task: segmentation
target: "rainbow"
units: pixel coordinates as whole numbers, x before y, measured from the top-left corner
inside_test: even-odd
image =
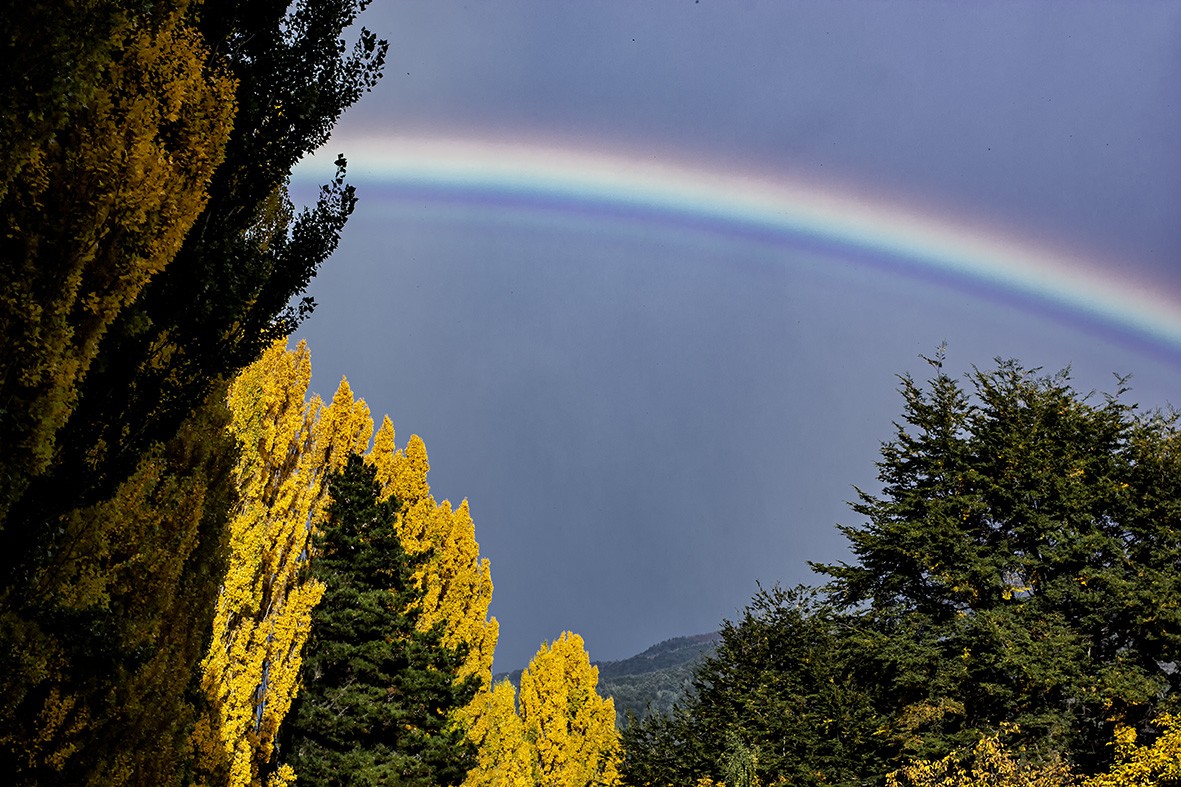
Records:
[[[387,136],[336,139],[297,169],[296,181],[324,181],[338,150],[348,151],[350,182],[375,184],[406,194],[495,205],[607,215],[611,217],[664,222],[764,238],[812,242],[853,251],[873,259],[887,259],[968,288],[998,291],[1106,326],[1119,334],[1168,350],[1172,356],[1181,351],[1181,302],[1158,286],[1114,276],[1111,265],[1027,241],[1010,232],[827,186],[637,156],[505,141]]]

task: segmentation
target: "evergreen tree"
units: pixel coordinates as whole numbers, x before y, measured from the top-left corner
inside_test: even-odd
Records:
[[[737,622],[725,621],[721,630],[722,640],[716,652],[696,668],[691,695],[668,716],[652,715],[642,720],[631,719],[623,732],[625,754],[622,769],[626,784],[667,787],[695,783],[702,778],[733,783],[733,774],[736,752],[754,754],[749,768],[762,782],[770,784],[781,778],[798,785],[859,784],[862,774],[881,769],[881,751],[875,735],[883,720],[876,714],[871,698],[858,684],[857,656],[846,648],[848,621],[843,619],[813,591],[803,587],[787,590],[778,587],[759,592]]]
[[[380,502],[375,468],[352,454],[343,469],[330,480],[331,503],[325,525],[316,536],[311,561],[311,575],[325,586],[324,596],[312,614],[312,632],[304,652],[301,690],[284,727],[281,758],[303,785],[458,785],[474,762],[474,754],[463,729],[448,714],[471,701],[477,681],[455,681],[464,653],[441,645],[439,629],[418,630],[420,596],[412,575],[420,559],[407,555],[395,527],[398,502],[392,497]]]
[[[936,372],[926,387],[903,375],[904,411],[893,439],[882,445],[878,493],[861,492],[853,510],[865,518],[863,525],[842,527],[854,557],[846,563],[814,566],[832,580],[816,597],[801,592],[761,594],[738,625],[726,625],[722,647],[697,671],[694,694],[670,716],[633,724],[625,731],[624,775],[633,786],[686,784],[704,776],[717,781],[727,735],[757,753],[757,775],[766,783],[861,784],[909,763],[928,775],[1004,730],[1022,762],[997,759],[985,769],[1018,768],[1020,778],[1062,773],[1095,774],[1113,762],[1112,732],[1153,741],[1169,725],[1181,688],[1181,527],[1181,433],[1175,413],[1139,414],[1116,393],[1097,401],[1074,390],[1066,373],[1045,377],[1010,360],[968,376],[966,385],[943,372],[942,354],[930,361]]]
[[[1110,726],[1116,720],[1143,728],[1176,693],[1181,678],[1169,666],[1181,657],[1181,614],[1170,600],[1179,598],[1176,519],[1159,515],[1176,507],[1175,418],[1140,418],[1114,394],[1093,405],[1071,387],[1066,373],[1046,378],[1011,361],[970,375],[970,394],[944,372],[937,357],[929,392],[903,377],[906,412],[895,439],[883,446],[879,472],[881,494],[862,493],[854,509],[868,520],[862,527],[843,527],[856,561],[817,567],[831,576],[833,599],[861,621],[863,658],[891,721],[886,732],[901,753],[930,758],[970,745],[1005,721],[1020,726],[1025,743],[1067,753],[1085,773],[1110,762]]]

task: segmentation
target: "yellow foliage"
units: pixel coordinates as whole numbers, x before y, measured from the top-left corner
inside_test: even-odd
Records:
[[[469,772],[463,787],[532,787],[536,784],[531,746],[526,745],[523,725],[515,709],[515,690],[507,680],[501,682],[476,696],[480,704],[468,735],[477,747],[477,765]]]
[[[405,549],[415,553],[430,550],[430,558],[415,575],[422,591],[420,629],[427,630],[442,622],[444,645],[468,648],[459,676],[477,675],[485,689],[489,684],[498,623],[487,616],[492,590],[488,560],[481,560],[467,501],[454,511],[448,501],[436,505],[426,480],[429,464],[422,439],[412,436],[405,450],[396,450],[394,429],[388,416],[375,436],[370,411],[343,379],[330,405],[307,395],[311,377],[310,353],[303,342],[292,352],[280,341],[236,379],[229,394],[233,434],[243,448],[235,476],[240,498],[230,526],[230,560],[217,608],[210,648],[202,665],[204,687],[212,711],[199,725],[194,737],[202,762],[215,764],[202,775],[209,784],[258,785],[273,754],[274,738],[295,696],[302,649],[309,632],[311,612],[324,593],[321,584],[301,579],[300,567],[308,555],[311,535],[325,514],[328,503],[327,476],[342,467],[350,453],[362,453],[374,438],[368,459],[376,465],[386,498],[395,494],[402,505],[396,523]],[[456,720],[472,729],[487,701],[485,691]],[[273,773],[267,783],[282,784],[288,775]],[[215,766],[228,761],[228,774]]]
[[[160,16],[153,24],[128,17],[113,27],[103,67],[96,69],[88,96],[37,149],[25,152],[19,173],[5,173],[8,187],[0,204],[0,238],[7,239],[0,265],[5,286],[0,297],[0,355],[7,369],[0,376],[0,397],[29,416],[0,432],[6,455],[1,460],[23,478],[43,471],[52,455],[55,434],[69,416],[80,384],[110,323],[172,259],[207,201],[206,187],[223,156],[235,110],[234,81],[210,66],[211,56],[197,30],[185,24],[188,0],[160,4]]]
[[[307,558],[311,533],[324,516],[328,502],[327,476],[342,467],[349,453],[365,450],[372,432],[372,421],[364,401],[355,401],[344,379],[327,407],[318,397],[305,401],[311,375],[310,355],[303,342],[292,352],[280,341],[240,374],[230,389],[231,429],[242,449],[234,475],[240,498],[229,525],[229,562],[216,609],[211,644],[202,665],[202,684],[212,710],[199,724],[194,738],[203,763],[228,762],[228,773],[205,770],[207,782],[257,786],[273,752],[274,737],[295,696],[303,646],[309,633],[311,612],[324,593],[321,583],[302,579],[300,569]]]
[[[581,787],[585,785],[614,785],[619,783],[618,764],[620,753],[620,737],[615,725],[614,701],[599,696],[597,692],[598,669],[591,665],[580,636],[565,631],[552,645],[544,643],[522,675],[520,690],[520,715],[527,744],[531,747],[536,783],[542,787]]]
[[[87,774],[99,774],[106,785],[167,783],[190,755],[188,731],[197,714],[187,694],[193,664],[200,659],[205,640],[204,627],[190,624],[207,616],[213,588],[212,569],[218,565],[217,544],[227,503],[221,496],[233,446],[226,436],[228,413],[215,397],[185,422],[175,438],[144,453],[135,472],[106,500],[71,512],[61,520],[64,531],[63,546],[31,582],[36,594],[67,620],[90,621],[105,634],[98,643],[83,625],[72,628],[30,618],[18,621],[11,606],[0,615],[3,640],[15,644],[0,680],[0,694],[11,704],[23,703],[28,711],[6,717],[0,743],[6,750],[23,752],[26,768],[53,773],[52,783],[84,783]],[[95,659],[123,658],[118,669],[98,669],[76,657],[80,651]]]
[[[1023,762],[1011,756],[997,736],[982,737],[968,757],[956,751],[941,760],[920,760],[912,762],[887,775],[886,787],[979,787],[986,784],[995,787],[1069,787],[1078,783],[1065,763],[1056,758],[1046,763],[1037,765]]]
[[[1168,715],[1157,720],[1163,732],[1155,742],[1147,746],[1136,746],[1134,729],[1124,726],[1117,727],[1114,744],[1116,749],[1117,762],[1108,773],[1098,775],[1084,782],[1084,787],[1155,787],[1162,784],[1171,784],[1181,780],[1181,717]]]
[[[401,504],[396,524],[403,546],[412,554],[431,550],[431,558],[414,576],[422,592],[421,613],[417,626],[425,632],[441,622],[444,626],[442,641],[448,647],[467,647],[467,658],[457,674],[460,679],[477,675],[483,689],[490,685],[493,655],[498,633],[498,622],[487,616],[493,590],[489,561],[479,557],[479,548],[467,500],[453,510],[449,501],[435,502],[426,478],[430,467],[425,445],[417,435],[412,435],[404,451],[396,449],[394,424],[386,417],[374,438],[374,446],[367,459],[377,467],[377,479],[383,488],[383,499],[395,496]],[[482,701],[478,695],[469,708],[469,714],[474,713]]]

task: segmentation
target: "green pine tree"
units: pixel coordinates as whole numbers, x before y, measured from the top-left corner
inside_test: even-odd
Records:
[[[727,738],[758,752],[756,775],[765,783],[860,785],[880,782],[890,770],[916,758],[932,761],[1000,733],[1031,767],[1065,761],[1080,775],[1101,772],[1113,759],[1112,730],[1119,727],[1155,740],[1160,713],[1176,712],[1181,684],[1181,527],[1181,434],[1176,413],[1139,413],[1116,394],[1100,398],[1075,391],[1066,372],[1049,377],[1010,361],[956,380],[945,372],[941,353],[930,361],[936,372],[925,386],[903,375],[904,412],[878,463],[880,492],[861,492],[852,509],[864,518],[860,525],[843,527],[853,557],[846,563],[814,566],[832,580],[824,589],[760,592],[739,622],[725,625],[719,651],[696,671],[693,694],[670,717],[649,719],[625,729],[624,781],[632,785],[676,785],[721,778]]]
[[[474,752],[462,729],[449,720],[449,712],[468,704],[476,689],[476,680],[455,682],[465,654],[441,645],[439,628],[424,632],[416,630],[420,600],[412,574],[423,555],[408,556],[395,529],[396,500],[379,501],[380,486],[375,482],[375,468],[354,455],[330,483],[332,505],[310,561],[312,575],[327,587],[312,617],[312,632],[304,651],[302,687],[282,732],[281,759],[294,770],[301,785],[458,785],[474,763]]]
[[[883,445],[879,466],[880,494],[861,493],[854,510],[867,520],[859,527],[842,527],[855,558],[851,563],[816,567],[831,576],[834,602],[857,619],[864,675],[871,676],[884,713],[893,719],[882,732],[900,754],[930,758],[968,747],[1006,721],[1020,726],[1023,746],[1067,753],[1085,773],[1109,763],[1111,724],[1120,720],[1143,728],[1180,686],[1175,665],[1181,644],[1177,566],[1175,417],[1140,416],[1116,394],[1096,402],[1072,389],[1067,372],[1048,377],[1009,361],[969,375],[967,387],[945,373],[939,356],[931,361],[937,372],[926,389],[904,376],[905,415],[894,440]]]

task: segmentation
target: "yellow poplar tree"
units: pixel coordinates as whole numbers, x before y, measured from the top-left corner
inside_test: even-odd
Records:
[[[582,787],[586,785],[615,785],[619,783],[618,767],[620,744],[613,701],[597,694],[598,668],[591,665],[581,636],[565,631],[552,645],[544,643],[522,675],[520,690],[520,715],[526,745],[532,749],[535,783],[541,787]]]
[[[272,756],[275,736],[295,696],[302,649],[309,632],[311,610],[324,594],[322,584],[301,577],[311,532],[323,518],[327,504],[327,475],[341,468],[350,452],[360,452],[368,445],[374,424],[364,401],[355,400],[346,380],[342,381],[331,403],[327,406],[317,397],[305,400],[311,376],[310,354],[303,342],[292,352],[280,341],[240,374],[230,389],[231,431],[242,447],[235,475],[240,498],[230,523],[228,568],[215,612],[211,644],[202,665],[202,685],[210,704],[209,714],[197,725],[195,741],[206,782],[239,786],[260,784]]]
[[[179,785],[191,757],[190,733],[199,713],[190,692],[193,666],[201,659],[221,557],[219,548],[229,489],[222,481],[232,471],[233,444],[227,434],[228,413],[219,397],[214,397],[185,422],[176,437],[144,454],[135,473],[119,485],[111,499],[71,512],[64,522],[70,538],[41,575],[35,589],[48,602],[39,609],[41,617],[27,620],[18,640],[11,628],[4,635],[28,650],[16,652],[24,665],[35,667],[35,682],[8,663],[0,680],[5,698],[19,695],[13,684],[33,685],[21,709],[7,704],[0,733],[0,750],[19,759],[2,759],[3,784]]]
[[[71,413],[81,383],[111,322],[173,258],[207,201],[207,187],[224,154],[236,108],[234,82],[215,66],[199,32],[187,23],[190,1],[159,2],[155,18],[125,12],[109,25],[96,25],[108,39],[92,48],[89,73],[79,75],[77,90],[84,98],[58,118],[59,128],[20,147],[17,171],[3,175],[6,186],[0,198],[0,342],[0,400],[23,417],[5,419],[0,434],[5,450],[0,460],[0,517],[33,476],[45,471],[53,455],[55,436]],[[63,15],[89,19],[90,12],[70,7]]]
[[[533,748],[525,740],[524,727],[516,710],[516,691],[509,681],[503,680],[477,697],[481,704],[475,714],[469,735],[477,747],[477,765],[468,774],[463,787],[535,787]]]
[[[430,467],[425,445],[417,435],[412,435],[404,451],[397,449],[393,423],[386,416],[374,439],[374,446],[369,458],[377,468],[377,481],[383,485],[383,500],[392,496],[402,502],[397,525],[404,548],[412,554],[431,550],[431,557],[415,576],[423,596],[418,628],[425,631],[442,622],[444,628],[442,643],[448,647],[467,647],[467,656],[458,676],[460,680],[476,675],[485,689],[491,684],[491,668],[498,631],[498,622],[487,616],[493,590],[488,559],[480,559],[474,526],[466,499],[454,510],[448,500],[436,504],[426,478]],[[478,693],[469,710],[473,711],[485,701]]]

